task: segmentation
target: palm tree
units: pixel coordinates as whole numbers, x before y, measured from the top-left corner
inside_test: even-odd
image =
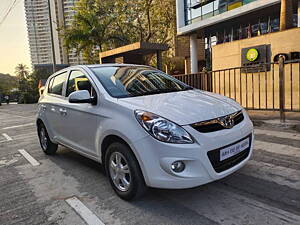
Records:
[[[29,73],[29,68],[24,64],[18,64],[15,68],[15,73],[19,79],[28,79]]]
[[[281,4],[280,19],[280,31],[282,31],[291,28],[293,24],[293,0],[281,0]]]

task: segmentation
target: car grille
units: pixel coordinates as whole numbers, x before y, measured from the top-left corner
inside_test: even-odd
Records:
[[[251,146],[252,140],[252,136],[251,134],[246,137],[236,142],[226,146],[219,149],[212,150],[207,153],[209,159],[215,171],[218,173],[222,172],[238,164],[247,158],[249,154]],[[249,147],[241,152],[229,158],[222,161],[220,161],[220,150],[234,144],[239,142],[247,138],[249,137],[250,139]]]
[[[232,128],[234,126],[240,123],[244,120],[244,116],[242,112],[243,111],[238,111],[238,112],[225,116],[217,118],[210,120],[200,122],[192,124],[191,125],[193,128],[202,133],[205,133],[218,131],[220,130]],[[224,120],[226,123],[226,120],[231,120],[231,122],[230,126],[226,126],[226,124],[224,124]]]

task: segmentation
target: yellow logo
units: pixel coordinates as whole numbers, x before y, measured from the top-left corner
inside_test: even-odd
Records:
[[[252,48],[248,50],[246,54],[246,58],[247,60],[252,62],[254,61],[258,58],[259,54],[258,50],[254,48]]]

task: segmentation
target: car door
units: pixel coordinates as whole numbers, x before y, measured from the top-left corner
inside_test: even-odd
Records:
[[[79,150],[89,154],[92,156],[97,156],[96,151],[96,139],[97,131],[99,124],[99,118],[97,114],[98,105],[94,105],[87,103],[69,103],[67,100],[63,106],[60,110],[64,112],[63,119],[63,123],[64,127],[61,133],[64,142],[69,146],[75,149],[75,150]],[[91,80],[84,71],[77,69],[79,70],[71,70],[69,76],[66,87],[66,99],[73,92],[79,90],[88,90],[92,96],[97,97],[97,93],[94,85]]]
[[[46,102],[43,103],[42,106],[44,108],[47,121],[47,127],[49,131],[53,134],[54,138],[55,139],[59,140],[61,135],[61,133],[63,126],[61,107],[65,104],[66,100],[67,101],[65,97],[65,91],[66,81],[68,77],[68,71],[65,71],[51,78],[51,79],[48,86]]]

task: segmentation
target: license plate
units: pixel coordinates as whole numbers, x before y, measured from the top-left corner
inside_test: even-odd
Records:
[[[228,147],[224,148],[221,150],[220,151],[220,161],[222,161],[235,155],[243,151],[249,147],[250,143],[250,139],[249,137],[239,142]]]

